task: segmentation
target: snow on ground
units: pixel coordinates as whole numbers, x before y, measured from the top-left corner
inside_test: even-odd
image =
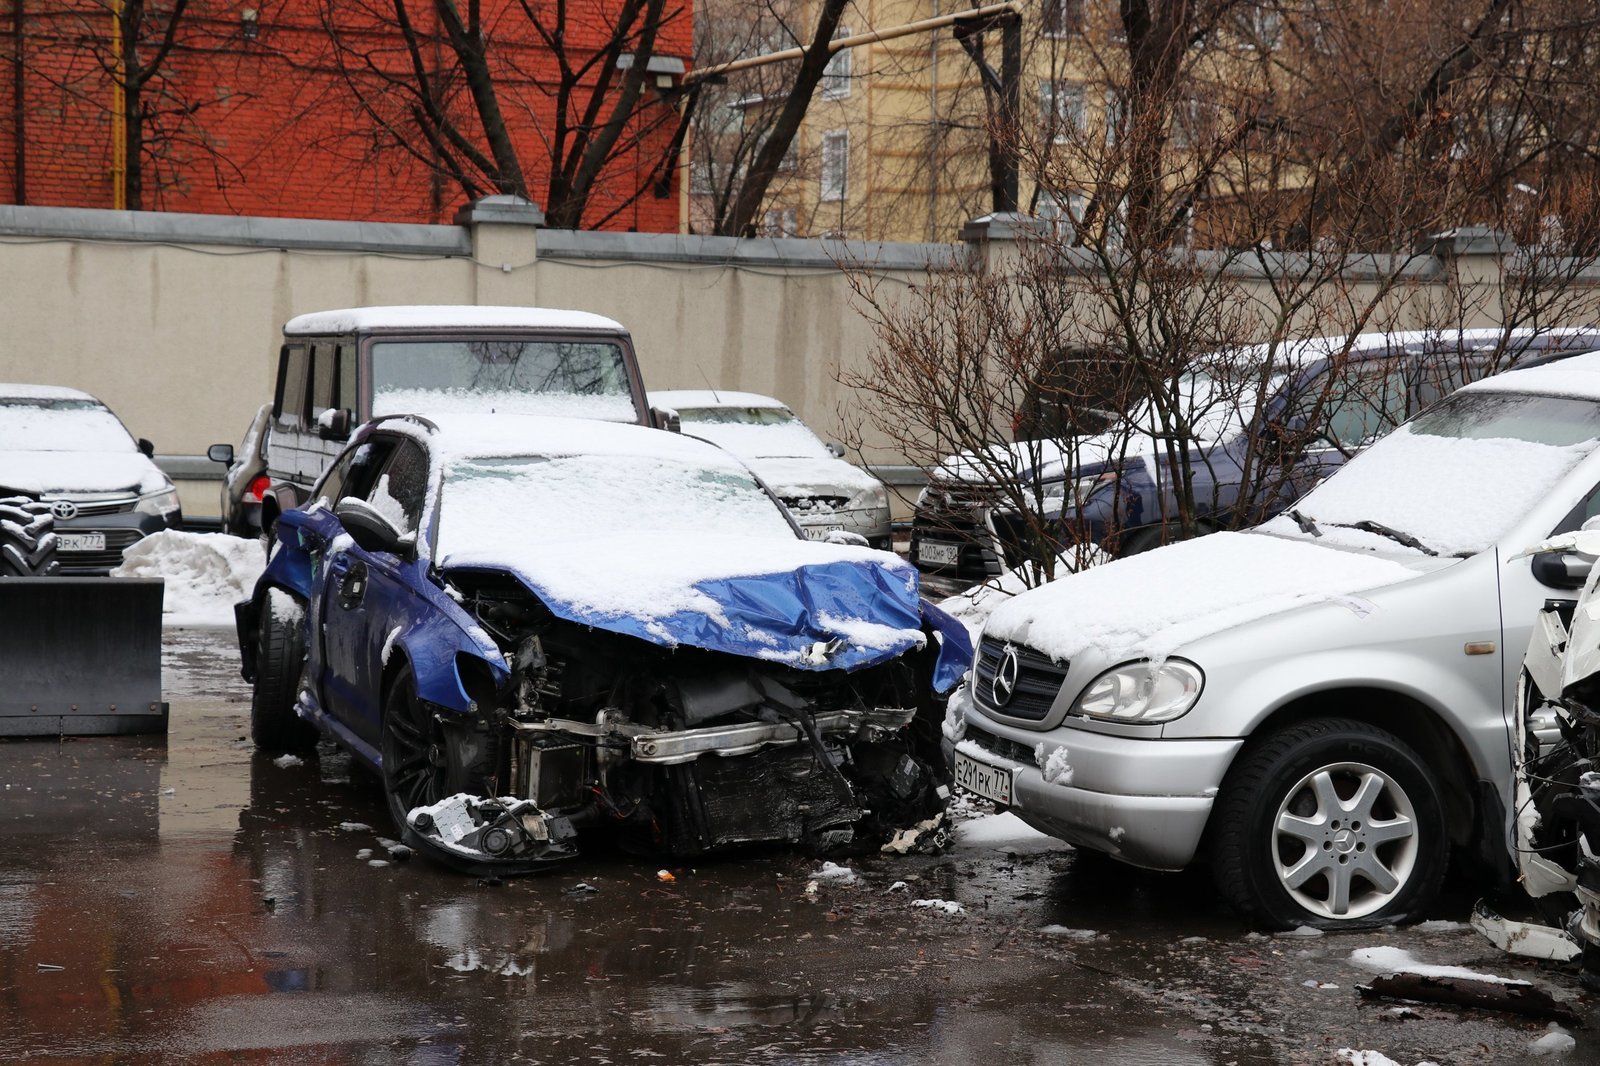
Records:
[[[1030,828],[1013,813],[1007,812],[976,817],[960,823],[954,828],[952,850],[990,850],[1021,854],[1031,854],[1071,850],[1071,845]]]
[[[1422,963],[1405,950],[1389,946],[1356,949],[1350,954],[1350,961],[1359,968],[1382,974],[1406,973],[1420,976],[1457,979],[1511,985],[1527,985],[1526,981],[1477,972],[1464,967]]]
[[[220,534],[200,534],[171,530],[155,533],[135,543],[125,551],[123,564],[111,572],[114,577],[165,578],[163,623],[174,626],[234,626],[233,604],[248,596],[265,565],[265,555],[259,541]]]

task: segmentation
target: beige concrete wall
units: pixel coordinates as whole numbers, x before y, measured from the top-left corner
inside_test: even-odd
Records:
[[[773,394],[791,405],[826,438],[839,439],[843,390],[836,382],[838,367],[865,359],[874,338],[834,257],[871,264],[894,285],[914,282],[929,261],[964,257],[966,245],[821,245],[815,242],[545,231],[501,213],[496,221],[467,219],[467,227],[377,227],[354,224],[0,207],[0,379],[85,388],[113,406],[136,436],[148,437],[164,455],[201,455],[212,442],[237,442],[258,405],[270,400],[280,327],[292,315],[319,309],[385,303],[517,303],[581,309],[614,316],[635,334],[645,381],[650,388],[724,387]],[[193,481],[183,486],[189,514],[216,513],[216,486]],[[882,441],[870,460],[899,462],[891,441]]]

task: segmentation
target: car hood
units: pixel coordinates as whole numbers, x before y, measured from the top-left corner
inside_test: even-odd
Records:
[[[1196,641],[1226,629],[1319,602],[1329,602],[1413,578],[1451,562],[1417,556],[1414,561],[1319,545],[1310,541],[1252,532],[1224,532],[1169,546],[1089,569],[1020,595],[995,609],[984,628],[985,637],[1021,643],[1063,661],[1089,651],[1109,661],[1163,658]]]
[[[822,495],[851,497],[879,486],[877,479],[854,465],[837,459],[778,457],[746,459],[748,466],[780,497],[812,495]]]
[[[513,574],[559,618],[670,647],[683,645],[781,663],[802,670],[858,669],[887,661],[927,643],[922,627],[925,614],[938,633],[937,691],[952,688],[970,663],[970,647],[958,624],[919,599],[917,571],[894,554],[849,546],[786,539],[725,536],[618,536],[577,542],[541,541],[516,558],[490,558],[486,554],[458,553],[442,559],[443,568],[495,569]]]
[[[33,493],[103,493],[123,491],[142,494],[158,491],[169,485],[168,479],[147,457],[137,452],[13,451],[0,453],[0,487]]]

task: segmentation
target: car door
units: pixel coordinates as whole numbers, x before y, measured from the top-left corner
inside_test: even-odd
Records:
[[[381,739],[382,679],[397,637],[428,607],[412,586],[419,564],[388,552],[369,551],[352,542],[329,553],[323,619],[329,671],[336,680],[336,715],[363,740],[376,746]],[[382,468],[361,496],[404,534],[417,534],[428,485],[427,450],[410,438],[395,439]]]

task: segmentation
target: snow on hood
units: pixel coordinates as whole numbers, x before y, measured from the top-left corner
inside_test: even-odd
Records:
[[[1108,659],[1161,658],[1205,636],[1279,613],[1415,577],[1418,571],[1394,561],[1261,534],[1224,532],[1173,545],[1066,576],[995,607],[984,631],[986,637],[1019,642],[1062,661],[1092,648]]]
[[[91,493],[124,491],[145,494],[159,491],[170,484],[166,476],[140,452],[44,451],[0,451],[0,486],[36,494],[53,493]]]
[[[682,433],[704,439],[745,460],[778,457],[825,459],[833,458],[822,441],[807,427],[797,420],[771,424],[699,421],[682,419]]]
[[[545,539],[523,551],[460,551],[444,557],[444,568],[490,568],[512,572],[560,618],[672,647],[680,644],[772,661],[806,670],[855,669],[885,661],[924,644],[916,569],[890,553],[843,545],[765,537],[618,533],[609,537],[566,541]],[[962,650],[946,639],[941,646],[941,658],[965,659]],[[829,652],[825,646],[837,639],[842,645]]]
[[[1397,545],[1368,532],[1338,528],[1337,524],[1371,520],[1410,535],[1441,555],[1474,554],[1489,548],[1596,447],[1593,440],[1565,447],[1506,438],[1466,438],[1437,436],[1416,432],[1407,424],[1364,451],[1296,504],[1297,511],[1318,523],[1325,541],[1366,548]],[[1267,522],[1266,529],[1290,536],[1299,535],[1296,523],[1284,515]]]
[[[829,457],[825,459],[779,458],[748,459],[749,467],[780,497],[811,495],[840,495],[848,497],[879,487],[878,479],[850,463]]]
[[[373,417],[402,414],[417,414],[430,418],[460,414],[533,415],[633,423],[639,417],[630,394],[581,394],[516,390],[474,390],[459,388],[410,388],[402,389],[374,387]]]

